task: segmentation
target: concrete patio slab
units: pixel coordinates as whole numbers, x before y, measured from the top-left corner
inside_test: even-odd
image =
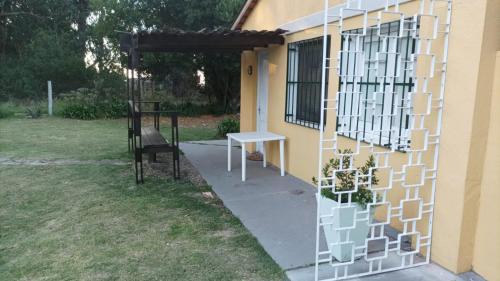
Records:
[[[182,143],[181,148],[189,160],[200,172],[224,203],[243,223],[253,234],[278,264],[284,269],[296,268],[310,265],[314,262],[315,236],[315,211],[309,208],[315,204],[314,190],[311,185],[291,176],[281,177],[278,169],[273,167],[263,168],[261,162],[247,161],[247,182],[241,182],[241,159],[239,148],[233,148],[236,152],[232,154],[233,168],[232,172],[227,172],[226,142],[215,141],[206,143],[202,145],[198,143]],[[207,147],[207,143],[212,145]]]
[[[227,141],[221,140],[197,142],[181,143],[181,148],[187,158],[199,171],[225,205],[245,226],[258,240],[267,252],[287,274],[288,278],[293,281],[314,280],[316,209],[315,190],[313,186],[301,180],[289,175],[281,177],[278,169],[272,167],[262,168],[262,162],[247,161],[247,182],[241,182],[241,149],[233,143],[232,163],[232,171],[227,173]],[[474,279],[476,275],[467,275],[467,279],[457,276],[434,264],[431,264],[411,269],[381,274],[354,280],[378,280],[425,281],[429,280],[460,281],[483,281],[480,279]],[[320,275],[331,274],[331,266],[320,266]],[[325,246],[323,241],[321,247]]]
[[[383,273],[366,277],[348,279],[350,281],[480,281],[473,279],[463,279],[447,271],[435,264],[429,264],[418,267],[386,273]],[[287,271],[287,275],[290,280],[297,281],[308,281],[313,280],[314,272],[314,267],[309,267],[307,268],[291,270]],[[332,273],[331,266],[327,265],[320,266],[319,274],[320,278],[332,278]]]

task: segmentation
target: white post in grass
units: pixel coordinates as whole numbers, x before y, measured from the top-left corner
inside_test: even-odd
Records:
[[[52,89],[52,85],[51,81],[48,81],[48,112],[49,116],[52,116],[53,114],[53,102]]]

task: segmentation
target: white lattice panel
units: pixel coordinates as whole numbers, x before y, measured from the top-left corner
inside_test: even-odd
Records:
[[[432,232],[432,221],[445,83],[452,0],[387,0],[379,12],[369,12],[367,2],[372,0],[347,0],[338,14],[329,14],[330,2],[325,0],[324,25],[324,43],[330,35],[333,44],[337,41],[337,54],[327,57],[326,43],[323,52],[323,72],[319,151],[318,194],[319,199],[323,190],[331,190],[333,194],[347,198],[345,203],[332,206],[322,205],[322,200],[318,200],[316,250],[316,269],[315,280],[339,280],[413,267],[429,263]],[[353,203],[353,195],[362,188],[372,192],[372,202],[367,202],[366,208],[361,208]],[[360,172],[353,160],[373,154],[375,164],[366,175]],[[354,184],[351,189],[339,191],[337,176],[350,172],[354,175]],[[324,176],[322,167],[331,158],[340,159],[339,168]],[[355,229],[361,225],[369,230],[363,243],[357,243]],[[338,90],[334,92],[326,87],[332,84],[332,79],[339,79]],[[372,171],[376,172],[381,181],[372,185]],[[397,233],[389,234],[389,228],[397,229]],[[350,152],[339,152],[345,148],[351,148]],[[346,258],[338,260],[342,253]]]

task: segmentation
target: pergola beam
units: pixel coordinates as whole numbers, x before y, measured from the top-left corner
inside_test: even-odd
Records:
[[[285,42],[282,34],[286,31],[280,29],[273,31],[225,30],[203,30],[196,32],[187,32],[178,30],[128,33],[122,33],[120,39],[120,50],[129,54],[135,52],[139,53],[148,52],[163,52],[200,53],[207,52],[211,53],[216,52],[239,52],[256,48],[265,48],[272,44],[281,45]]]

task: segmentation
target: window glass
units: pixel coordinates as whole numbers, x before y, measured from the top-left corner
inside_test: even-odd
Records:
[[[339,106],[337,114],[337,131],[340,135],[359,140],[373,143],[377,145],[389,147],[394,143],[398,149],[405,150],[410,145],[407,136],[407,132],[410,109],[407,103],[409,94],[413,89],[413,85],[408,64],[414,51],[415,41],[411,35],[411,22],[404,24],[405,37],[398,37],[401,28],[400,21],[383,24],[381,28],[381,36],[378,36],[376,29],[370,28],[365,36],[354,35],[360,33],[361,29],[352,30],[342,36],[340,60],[339,81]]]
[[[321,93],[322,89],[321,84],[322,63],[323,53],[323,37],[296,42],[288,44],[288,64],[286,105],[285,114],[285,121],[291,123],[313,128],[319,129],[321,109]],[[329,53],[329,41],[327,48]]]

